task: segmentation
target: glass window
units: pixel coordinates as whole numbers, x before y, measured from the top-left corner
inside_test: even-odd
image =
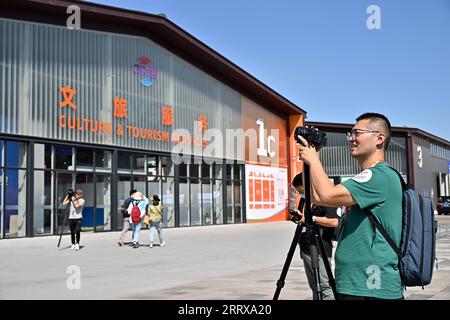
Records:
[[[233,186],[234,188],[234,215],[235,223],[242,223],[242,219],[241,200],[241,186],[240,182],[235,181]]]
[[[226,164],[226,172],[227,180],[231,180],[232,178],[232,169],[233,165],[231,164]]]
[[[235,181],[236,180],[241,180],[241,165],[239,164],[235,164],[234,167],[234,173],[233,173]]]
[[[37,171],[37,169],[34,173],[34,206],[33,210],[34,218],[34,235],[51,234],[53,233],[52,227],[53,223],[53,217],[52,213],[53,211],[51,198],[52,192],[52,171]]]
[[[211,166],[207,164],[202,164],[201,167],[201,177],[204,178],[208,179],[211,178]]]
[[[135,154],[132,158],[133,160],[133,173],[140,173],[145,174],[145,155],[139,155]]]
[[[110,171],[112,166],[112,153],[111,151],[103,150],[96,150],[95,153],[95,161],[96,171]]]
[[[72,161],[73,149],[72,147],[56,146],[55,149],[55,165],[56,169],[60,169],[73,170]]]
[[[155,176],[159,175],[159,170],[158,165],[159,167],[158,158],[158,157],[147,156],[147,174],[150,176]]]
[[[76,151],[76,169],[93,169],[94,163],[94,159],[93,150],[91,149],[81,148],[77,148]]]
[[[123,222],[124,218],[120,210],[120,209],[124,202],[129,196],[129,193],[131,189],[131,177],[129,176],[119,176],[118,179],[118,197],[117,195],[118,202],[117,206],[118,210],[117,215],[118,213],[118,228],[120,231],[123,227]]]
[[[184,163],[181,163],[179,166],[179,176],[184,177],[188,177],[188,165]]]
[[[222,180],[215,180],[214,183],[213,197],[214,205],[214,215],[215,223],[218,224],[222,224],[224,223],[223,212],[223,200],[222,202],[223,197]]]
[[[201,225],[202,224],[201,213],[201,197],[200,180],[198,179],[191,179],[190,189],[191,209],[191,226]]]
[[[131,172],[131,158],[129,153],[125,152],[118,152],[118,170],[122,172]]]
[[[0,167],[2,167],[3,161],[3,141],[0,140]]]
[[[197,164],[190,164],[190,169],[189,176],[193,178],[198,178],[199,176],[199,165]]]
[[[140,192],[146,196],[148,197],[147,195],[146,186],[147,182],[146,181],[146,176],[134,176],[133,179],[133,188]]]
[[[56,222],[57,228],[56,232],[59,234],[61,233],[61,229],[65,221],[68,216],[68,210],[69,206],[64,206],[63,201],[67,194],[67,189],[73,189],[73,175],[70,173],[58,173],[56,177],[56,182],[54,190],[56,190],[57,212]],[[69,227],[66,223],[63,232],[65,233],[69,232]]]
[[[163,227],[175,227],[175,215],[174,196],[175,192],[174,191],[174,178],[163,178],[162,183],[162,197],[160,197],[162,201],[163,209]]]
[[[160,199],[162,198],[161,193],[160,184],[159,179],[155,181],[149,181],[148,184],[148,196],[147,196],[149,199],[151,204],[151,199],[153,196],[154,195],[158,195]]]
[[[26,152],[27,144],[22,142],[8,141],[6,143],[6,165],[7,167],[11,167],[26,168]]]
[[[111,230],[111,177],[108,175],[97,175],[96,178],[96,199],[95,214],[96,217],[95,222],[95,231],[106,231]]]
[[[205,180],[203,180],[202,185],[202,199],[201,203],[202,205],[202,220],[204,225],[208,225],[213,224],[213,212],[212,214],[213,208],[212,189],[212,185],[211,181]]]
[[[6,178],[5,194],[4,198],[5,204],[4,230],[4,235],[6,238],[19,237],[25,237],[26,221],[26,170],[10,170],[5,170]]]
[[[157,176],[154,176],[150,175],[148,176],[147,177],[147,181],[150,182],[157,182],[161,180],[161,177]]]
[[[232,184],[230,180],[228,180],[227,183],[227,223],[230,224],[234,223],[233,213],[234,207],[234,203],[233,199],[234,195],[232,187]]]
[[[52,146],[47,144],[40,144],[36,143],[34,146],[34,165],[36,169],[51,169],[51,164]]]
[[[189,186],[187,182],[182,182],[180,179],[179,188],[179,208],[180,206],[179,219],[180,219],[179,224],[181,226],[189,226],[190,222],[189,213]]]
[[[214,167],[214,178],[217,179],[223,179],[222,174],[223,165],[219,164],[215,164]]]
[[[162,173],[163,176],[174,176],[175,173],[174,172],[175,168],[173,163],[171,157],[161,157],[161,161]]]
[[[81,225],[83,231],[90,231],[94,229],[96,222],[102,222],[98,220],[95,222],[94,210],[95,206],[94,205],[94,178],[93,174],[77,174],[76,179],[75,190],[81,189],[83,192],[83,198],[85,201],[82,214],[83,217],[82,222],[82,227]]]

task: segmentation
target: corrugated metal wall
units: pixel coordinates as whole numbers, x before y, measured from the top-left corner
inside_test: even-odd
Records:
[[[351,155],[348,141],[346,139],[346,134],[344,133],[327,132],[327,146],[322,149],[319,153],[322,162],[326,173],[330,176],[352,176],[357,174],[361,171],[358,163]],[[397,137],[392,137],[386,155],[386,161],[404,175],[407,176],[406,143],[405,138]]]
[[[227,128],[233,129],[240,128],[241,101],[239,93],[146,38],[83,30],[71,30],[61,27],[10,20],[0,19],[0,132],[11,134],[35,136],[69,141],[86,142],[169,152],[173,146],[169,142],[127,137],[126,125],[172,132],[176,128],[185,128],[193,134],[194,122],[201,113],[208,118],[208,128],[217,128],[224,133]],[[110,122],[113,129],[119,124],[124,125],[124,133],[121,137],[115,134],[107,135],[93,132],[60,128],[59,115]],[[150,67],[157,70],[159,74],[153,85],[148,87],[141,84],[139,75],[134,72],[133,66],[138,63],[137,58],[144,55],[152,59]],[[77,91],[73,101],[78,110],[73,110],[68,106],[61,108],[58,103],[64,100],[59,88],[69,86]],[[127,99],[128,119],[113,118],[115,96]],[[173,107],[174,127],[162,126],[161,109],[165,105]]]

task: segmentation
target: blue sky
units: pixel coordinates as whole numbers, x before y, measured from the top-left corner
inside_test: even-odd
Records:
[[[151,13],[165,13],[170,20],[297,105],[306,110],[310,121],[353,123],[357,116],[368,111],[384,113],[391,121],[392,125],[418,128],[450,141],[450,0],[347,0],[343,1],[327,0],[280,0],[274,1],[248,0],[96,0],[94,2]],[[366,11],[370,5],[378,5],[381,11],[381,30],[368,30],[366,23],[370,15]]]

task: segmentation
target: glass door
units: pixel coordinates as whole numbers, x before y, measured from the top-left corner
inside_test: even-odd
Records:
[[[94,231],[107,231],[111,230],[111,175],[96,175],[95,180],[95,198],[94,227]]]
[[[93,231],[96,224],[103,225],[103,220],[96,221],[97,218],[102,218],[100,215],[97,217],[95,215],[95,196],[94,175],[91,173],[77,173],[76,176],[75,186],[74,190],[81,190],[83,193],[83,198],[85,202],[82,213],[82,218],[81,231]]]
[[[117,194],[117,201],[118,201],[117,205],[118,211],[116,212],[118,219],[117,218],[118,224],[118,230],[122,230],[124,222],[124,218],[122,213],[120,209],[124,202],[129,196],[129,192],[131,189],[131,177],[128,175],[122,175],[118,177]]]
[[[69,213],[69,206],[64,206],[63,201],[67,194],[67,189],[74,189],[73,182],[74,182],[73,178],[73,174],[69,173],[64,173],[56,172],[55,193],[55,199],[56,203],[55,204],[57,216],[56,214],[56,228],[54,229],[56,234],[61,234],[61,229],[66,219],[68,219]],[[68,234],[69,230],[68,223],[66,223],[63,232]]]

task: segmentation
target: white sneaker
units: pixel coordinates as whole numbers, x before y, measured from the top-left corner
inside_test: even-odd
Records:
[[[75,248],[75,244],[72,244],[71,249],[74,250]]]
[[[165,245],[165,242],[164,241],[159,245],[162,247],[166,246]]]
[[[150,242],[149,247],[152,248],[153,246],[153,242]]]
[[[79,244],[76,244],[75,246],[75,250],[79,251],[77,250],[81,249],[79,248]]]

